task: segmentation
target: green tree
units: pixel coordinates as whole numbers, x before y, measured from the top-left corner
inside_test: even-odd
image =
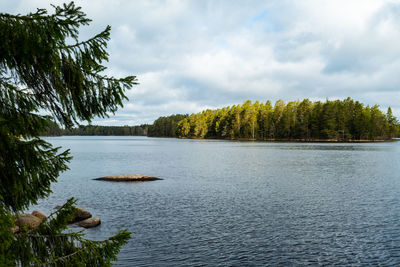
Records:
[[[71,3],[60,7],[54,7],[54,13],[50,14],[44,9],[25,15],[0,14],[0,209],[0,263],[6,266],[26,265],[99,266],[108,266],[115,260],[120,248],[130,238],[130,233],[122,231],[105,241],[93,241],[85,239],[82,233],[65,232],[67,222],[76,210],[73,206],[75,200],[71,199],[60,209],[44,221],[38,228],[32,229],[21,228],[19,233],[12,233],[10,229],[14,226],[14,217],[30,206],[51,193],[50,184],[56,181],[59,174],[67,169],[70,158],[67,151],[62,152],[38,137],[50,124],[49,116],[41,115],[44,111],[48,112],[63,126],[69,128],[81,121],[89,121],[96,116],[107,117],[109,113],[114,113],[126,98],[124,91],[136,83],[135,75],[120,79],[103,75],[105,68],[102,63],[108,60],[106,44],[110,37],[110,27],[86,41],[78,41],[79,26],[88,25],[90,21],[80,8]]]
[[[273,123],[271,124],[270,133],[272,138],[281,138],[281,134],[283,131],[282,115],[286,105],[284,101],[280,99],[275,102],[274,109],[272,116],[272,119]]]
[[[242,104],[241,109],[240,119],[242,123],[240,129],[240,137],[249,138],[254,138],[258,136],[258,131],[259,129],[257,119],[258,111],[260,107],[260,105],[258,101],[253,104],[249,99]]]
[[[303,100],[303,101],[299,103],[296,112],[297,123],[296,123],[294,131],[294,135],[296,138],[300,138],[309,139],[311,134],[310,127],[310,123],[312,104],[310,100],[306,99]]]
[[[228,119],[229,113],[229,107],[224,107],[226,108],[219,109],[217,110],[215,118],[215,136],[218,137],[224,138],[225,137],[228,135],[228,129],[229,123]]]
[[[328,139],[336,139],[338,136],[337,128],[336,113],[336,108],[335,103],[336,102],[327,100],[323,105],[322,111],[321,132],[323,138]]]
[[[294,131],[296,123],[296,107],[297,103],[292,101],[293,102],[288,102],[288,103],[284,108],[282,114],[282,116],[280,122],[280,136],[283,138],[292,138],[293,136]]]
[[[154,121],[153,126],[148,128],[148,136],[153,137],[176,137],[181,135],[179,122],[187,117],[188,117],[188,115],[178,114],[177,114],[165,117],[160,117]]]
[[[388,107],[388,109],[386,115],[387,123],[387,127],[388,137],[391,138],[396,137],[399,133],[399,124],[397,120],[393,115],[391,107]]]
[[[190,132],[190,125],[188,121],[188,118],[186,118],[182,120],[178,123],[177,129],[178,127],[177,133],[178,137],[188,137]]]
[[[354,104],[353,113],[353,124],[352,126],[353,138],[358,140],[362,139],[363,136],[362,136],[365,131],[365,123],[363,114],[363,110],[366,109],[363,104],[358,101],[357,100]],[[364,114],[366,113],[365,111]]]
[[[231,108],[229,116],[230,115],[231,122],[230,127],[231,125],[230,132],[230,138],[236,138],[240,137],[241,121],[241,116],[240,114],[241,110],[241,106],[239,105],[235,106],[235,105]]]
[[[270,125],[272,124],[271,120],[271,115],[273,110],[272,106],[271,101],[268,100],[265,104],[263,103],[260,104],[260,108],[258,114],[259,135],[262,139],[266,139],[270,137]]]

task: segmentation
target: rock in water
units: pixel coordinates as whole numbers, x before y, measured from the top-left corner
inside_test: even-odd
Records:
[[[77,211],[75,215],[68,223],[70,224],[78,222],[92,217],[92,215],[88,210],[81,208],[77,208],[76,207]],[[63,207],[58,205],[54,208],[59,209]]]
[[[34,210],[31,214],[37,217],[43,221],[46,217],[46,216],[43,212],[35,210],[35,212]]]
[[[33,229],[39,226],[42,221],[41,219],[31,214],[21,214],[17,216],[16,221],[16,225],[20,227],[20,228],[24,226],[25,226],[30,229]]]
[[[92,215],[89,211],[85,210],[87,209],[77,208],[77,213],[76,213],[74,218],[68,223],[72,223],[79,222],[81,221],[92,217]]]
[[[135,182],[148,181],[163,180],[160,178],[155,177],[136,174],[130,174],[128,175],[107,176],[93,179],[94,180],[110,181],[115,182]]]
[[[101,222],[100,218],[94,217],[93,218],[89,218],[79,222],[79,226],[86,228],[90,228],[98,226],[98,225],[102,223]]]

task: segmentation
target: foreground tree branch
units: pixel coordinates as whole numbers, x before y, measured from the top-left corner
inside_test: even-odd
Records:
[[[41,223],[39,227],[32,229],[23,228],[16,234],[11,231],[15,226],[14,217],[42,198],[46,197],[51,193],[50,184],[55,182],[60,173],[68,169],[67,163],[71,160],[68,150],[62,152],[38,136],[52,123],[52,118],[67,128],[71,127],[82,121],[90,121],[95,117],[106,117],[123,105],[122,101],[127,98],[124,92],[136,84],[136,76],[121,78],[108,77],[101,73],[107,68],[102,63],[108,60],[107,42],[110,38],[110,27],[86,41],[78,41],[79,27],[88,24],[91,20],[72,2],[61,6],[53,6],[55,13],[49,14],[44,8],[25,15],[0,14],[0,92],[0,265],[11,266],[29,266],[33,265],[54,266],[108,266],[115,260],[121,246],[126,243],[130,236],[129,232],[123,230],[105,241],[93,241],[85,239],[83,232],[66,232],[68,222],[76,211],[74,207],[75,200],[71,199],[57,211]],[[40,115],[42,110],[49,112],[51,116]],[[66,43],[72,39],[74,44]]]

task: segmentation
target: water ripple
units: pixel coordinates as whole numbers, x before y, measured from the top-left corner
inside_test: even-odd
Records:
[[[54,194],[38,205],[46,212],[73,195],[79,199],[79,204],[103,219],[101,227],[86,230],[89,237],[100,240],[109,237],[119,229],[126,228],[132,232],[132,238],[127,246],[122,247],[116,266],[400,266],[400,182],[398,178],[400,149],[399,143],[360,144],[278,143],[207,141],[164,139],[103,137],[99,138],[68,138],[48,138],[55,145],[71,148],[74,158],[70,168],[53,187]],[[101,176],[127,173],[140,173],[162,177],[166,180],[147,183],[126,184],[100,183],[90,179]]]

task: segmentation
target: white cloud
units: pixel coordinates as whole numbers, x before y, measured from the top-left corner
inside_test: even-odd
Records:
[[[351,97],[371,105],[378,104],[382,107],[392,106],[396,115],[400,117],[399,85],[400,49],[400,2],[387,0],[306,0],[302,1],[286,0],[269,2],[259,1],[147,1],[112,0],[88,1],[76,1],[93,21],[90,26],[82,28],[81,37],[85,39],[102,30],[108,24],[112,25],[112,39],[109,44],[110,58],[108,73],[116,76],[137,75],[140,83],[127,93],[131,100],[109,120],[97,120],[102,124],[138,124],[144,122],[151,122],[158,117],[176,113],[198,112],[205,108],[211,108],[240,103],[247,99],[264,101],[268,99],[274,101],[280,98],[288,101],[305,98],[316,99],[331,99]],[[50,0],[21,0],[0,4],[0,9],[5,12],[22,13],[33,11],[38,7],[49,8]],[[63,1],[54,1],[57,5]]]

